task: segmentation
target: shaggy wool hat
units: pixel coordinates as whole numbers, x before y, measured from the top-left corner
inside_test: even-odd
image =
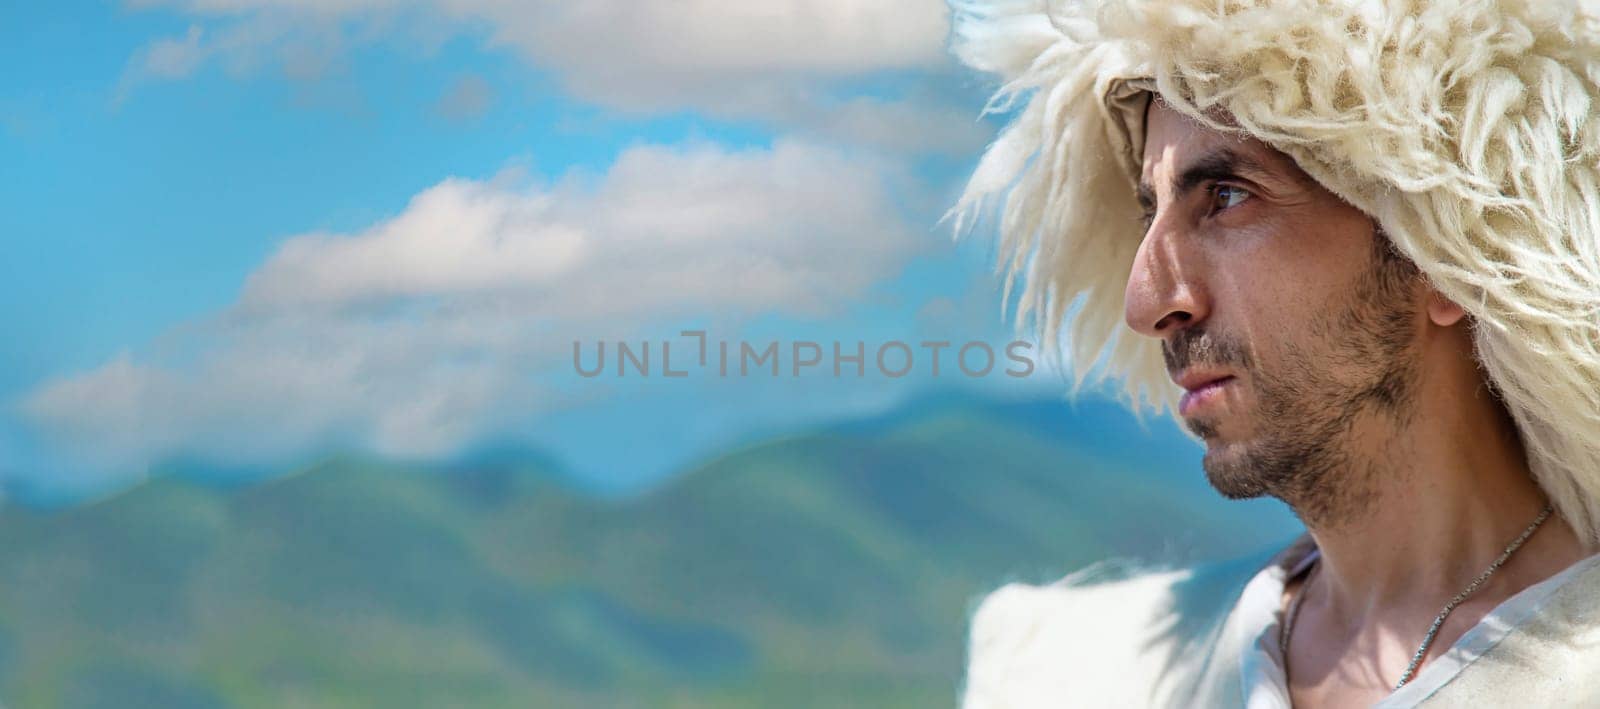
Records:
[[[1591,0],[1083,0],[952,0],[956,55],[970,67],[995,75],[1003,84],[984,111],[1016,115],[984,154],[953,213],[960,233],[991,205],[996,208],[1007,294],[1021,275],[1024,286],[1016,315],[1020,326],[1032,315],[1046,344],[1066,335],[1062,353],[1078,384],[1104,377],[1120,378],[1135,410],[1172,411],[1177,393],[1166,377],[1159,342],[1124,331],[1124,287],[1143,234],[1134,188],[1142,160],[1144,104],[1153,91],[1170,107],[1214,129],[1247,134],[1286,154],[1321,185],[1375,219],[1397,250],[1416,264],[1438,290],[1470,313],[1479,364],[1500,393],[1521,431],[1535,477],[1575,530],[1600,543],[1600,115],[1600,11]]]

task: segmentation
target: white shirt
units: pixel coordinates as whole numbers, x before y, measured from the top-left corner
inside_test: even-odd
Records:
[[[1319,557],[1319,552],[1314,549],[1289,568],[1275,564],[1267,565],[1249,581],[1241,595],[1235,612],[1240,622],[1235,628],[1241,634],[1239,647],[1249,647],[1240,666],[1242,702],[1249,709],[1288,709],[1291,705],[1278,640],[1284,611],[1280,606],[1287,579],[1295,578]],[[1381,709],[1396,709],[1415,706],[1455,679],[1459,672],[1501,641],[1510,631],[1539,610],[1555,591],[1568,581],[1600,563],[1600,553],[1579,561],[1556,575],[1524,589],[1498,605],[1442,655],[1424,664],[1412,680],[1374,706]]]
[[[1284,580],[1310,562],[1315,545],[1307,534],[1277,552],[1163,571],[1107,562],[1046,585],[1010,583],[985,597],[973,616],[963,700],[964,709],[1059,709],[1064,706],[1287,707],[1289,698],[1276,645]],[[1382,707],[1532,706],[1592,709],[1600,704],[1600,570],[1600,554],[1580,562],[1504,601],[1442,655],[1424,665],[1413,681],[1378,704]]]

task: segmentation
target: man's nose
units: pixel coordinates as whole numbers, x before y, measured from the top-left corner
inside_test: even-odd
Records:
[[[1129,327],[1140,334],[1163,339],[1170,337],[1183,328],[1200,323],[1209,315],[1209,301],[1202,274],[1203,268],[1202,258],[1181,230],[1165,225],[1159,217],[1147,233],[1136,254],[1125,291],[1125,320]]]

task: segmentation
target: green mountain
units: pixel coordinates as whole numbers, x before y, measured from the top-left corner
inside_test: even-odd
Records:
[[[967,616],[981,593],[1011,579],[1045,581],[1110,555],[1173,561],[1248,553],[1293,534],[1294,521],[1276,504],[1225,502],[1207,489],[1191,454],[1143,433],[1112,407],[1073,410],[1059,401],[1009,404],[942,396],[876,419],[794,435],[730,451],[652,490],[621,500],[576,493],[549,459],[500,451],[438,468],[343,456],[259,484],[223,488],[167,477],[95,504],[51,511],[9,506],[0,513],[0,700],[10,707],[631,706],[942,706],[957,699]]]

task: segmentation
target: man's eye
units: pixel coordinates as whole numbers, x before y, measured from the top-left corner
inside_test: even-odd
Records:
[[[1212,211],[1215,212],[1235,206],[1244,201],[1251,196],[1247,190],[1231,185],[1221,184],[1213,187],[1213,196]]]

